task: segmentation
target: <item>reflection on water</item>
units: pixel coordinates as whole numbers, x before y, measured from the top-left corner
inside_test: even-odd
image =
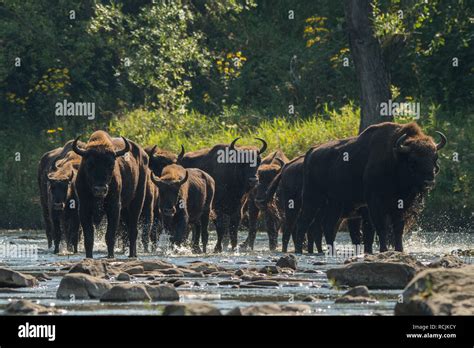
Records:
[[[276,303],[280,304],[293,303],[302,303],[311,305],[313,315],[391,315],[400,290],[371,290],[371,294],[377,298],[378,302],[371,304],[334,304],[334,299],[345,291],[332,288],[328,282],[325,273],[327,269],[343,263],[344,257],[328,257],[324,255],[298,255],[298,271],[290,278],[298,278],[298,281],[283,282],[278,288],[258,289],[233,288],[229,285],[217,285],[223,278],[194,278],[190,279],[194,285],[185,289],[178,288],[183,302],[206,301],[216,306],[225,312],[237,306],[247,306],[253,304]],[[70,302],[56,299],[55,294],[61,278],[61,262],[79,261],[84,257],[82,244],[78,255],[65,253],[54,255],[48,250],[44,231],[16,231],[0,231],[0,262],[5,266],[24,272],[44,272],[51,275],[51,279],[41,283],[37,288],[5,289],[0,290],[0,308],[4,308],[11,299],[21,298],[36,299],[43,304],[55,303],[56,307],[66,309],[68,315],[107,315],[116,314],[139,315],[159,315],[165,303],[101,303],[96,300],[91,300]],[[193,261],[200,260],[217,264],[231,270],[250,267],[259,267],[272,264],[283,254],[279,252],[269,253],[266,233],[258,233],[255,250],[251,252],[226,252],[219,254],[193,255],[188,248],[173,249],[169,248],[169,237],[164,235],[160,239],[157,251],[149,254],[139,253],[139,259],[162,259],[178,265],[186,265]],[[429,232],[418,231],[405,236],[404,244],[407,251],[423,262],[429,262],[441,255],[459,249],[471,249],[474,244],[474,233],[465,233]],[[338,233],[336,249],[342,251],[353,250],[347,233]],[[106,257],[106,247],[103,238],[95,243],[95,258]],[[126,259],[128,253],[117,246],[117,258]],[[211,231],[209,246],[211,251],[215,241],[215,233]],[[309,294],[317,299],[313,302],[302,302]],[[244,230],[239,236],[242,242],[247,234]]]

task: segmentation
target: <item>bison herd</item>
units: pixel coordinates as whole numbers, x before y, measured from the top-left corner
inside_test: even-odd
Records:
[[[311,254],[315,247],[321,253],[323,235],[329,248],[333,248],[336,234],[341,224],[345,220],[353,244],[364,244],[365,253],[371,253],[375,232],[378,236],[381,251],[385,251],[391,243],[397,251],[403,251],[402,236],[420,210],[425,195],[433,186],[439,169],[438,152],[446,143],[446,137],[439,131],[440,143],[426,135],[416,123],[400,124],[386,122],[371,126],[358,136],[329,142],[312,147],[305,154],[289,160],[280,149],[265,155],[267,143],[258,137],[261,147],[237,145],[238,138],[230,143],[186,153],[183,145],[178,155],[154,146],[144,148],[125,137],[113,138],[104,131],[95,131],[85,144],[78,138],[44,154],[39,163],[38,175],[41,203],[49,247],[58,253],[61,239],[65,240],[69,250],[76,252],[81,229],[86,257],[92,258],[96,226],[105,218],[107,226],[105,235],[108,257],[113,258],[117,235],[122,237],[131,257],[137,257],[137,239],[140,230],[143,250],[156,249],[160,234],[166,232],[175,246],[187,245],[192,230],[190,246],[195,253],[207,252],[209,219],[214,222],[217,234],[216,252],[220,252],[230,244],[233,250],[237,248],[239,226],[244,216],[248,226],[248,237],[239,247],[244,250],[253,249],[256,236],[258,215],[264,216],[270,250],[277,250],[280,231],[282,235],[282,251],[287,252],[291,236],[297,253],[302,253],[304,248]]]

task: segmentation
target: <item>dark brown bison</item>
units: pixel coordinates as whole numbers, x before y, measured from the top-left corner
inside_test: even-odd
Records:
[[[262,149],[252,146],[243,146],[235,147],[238,137],[228,145],[224,144],[220,144],[208,149],[203,149],[185,154],[179,162],[184,168],[198,168],[209,174],[215,180],[215,194],[213,207],[216,217],[217,243],[215,247],[215,252],[222,252],[223,243],[225,247],[229,243],[226,239],[230,236],[231,245],[234,250],[237,246],[238,228],[240,223],[241,203],[244,194],[254,187],[257,181],[256,173],[257,169],[261,162],[261,154],[266,150],[267,146],[266,142],[262,139],[256,138],[263,143]]]
[[[294,245],[296,245],[296,223],[301,207],[301,200],[303,185],[303,176],[304,156],[299,156],[285,164],[281,171],[276,175],[269,185],[263,187],[256,198],[257,204],[261,206],[276,206],[280,220],[279,225],[282,230],[282,251],[287,253],[289,240],[291,235]],[[315,222],[309,228],[307,232],[307,246],[309,254],[314,252],[313,243],[315,243],[319,253],[322,253],[322,231],[320,225]],[[363,212],[359,212],[359,215],[355,214],[347,220],[347,224],[351,238],[352,243],[356,245],[361,244],[361,217],[367,217]],[[364,236],[369,235],[371,226],[365,223],[366,219],[363,224]]]
[[[211,176],[199,169],[194,168],[186,169],[179,165],[172,164],[163,169],[161,177],[158,177],[152,174],[152,180],[158,188],[158,205],[163,223],[163,228],[171,233],[171,241],[178,246],[186,242],[188,233],[188,226],[191,225],[193,229],[192,240],[192,246],[193,252],[200,253],[199,240],[202,239],[202,250],[205,254],[208,242],[208,229],[209,217],[211,210],[215,187],[215,183]]]
[[[40,192],[40,198],[48,243],[48,248],[52,247],[54,240],[54,252],[58,253],[61,239],[64,231],[66,241],[68,249],[77,252],[77,243],[79,234],[78,211],[78,202],[75,190],[75,177],[78,167],[79,162],[77,156],[72,151],[72,139],[62,147],[52,150],[44,154],[40,160],[38,168],[38,180]]]
[[[334,141],[309,150],[305,155],[303,184],[302,207],[297,226],[297,235],[296,252],[302,253],[302,240],[306,230],[315,220],[321,222],[327,244],[333,247],[336,232],[342,218],[349,216],[359,208],[367,206],[372,224],[378,233],[381,251],[387,251],[387,236],[390,226],[393,230],[395,251],[403,251],[402,238],[406,223],[411,221],[414,215],[419,212],[422,205],[423,196],[432,188],[435,182],[435,176],[439,170],[437,153],[446,143],[446,137],[438,131],[442,141],[437,145],[430,136],[425,135],[415,122],[403,125],[387,122],[369,127],[357,137]],[[371,246],[373,239],[372,233],[372,241],[366,240]]]
[[[248,213],[248,222],[249,232],[247,237],[240,247],[244,250],[248,249],[253,250],[257,229],[257,221],[260,211],[264,214],[265,222],[269,240],[269,248],[271,251],[276,250],[278,243],[278,237],[279,221],[275,207],[272,205],[259,205],[256,201],[257,196],[261,197],[265,195],[266,190],[275,176],[279,173],[282,168],[289,160],[280,149],[271,153],[264,158],[258,168],[257,173],[258,181],[257,185],[246,194],[244,202],[244,206]]]
[[[107,222],[106,241],[109,259],[114,257],[114,248],[117,228],[121,220],[125,223],[127,235],[129,239],[130,257],[136,257],[137,225],[143,206],[147,181],[148,156],[140,146],[133,142],[124,138],[111,138],[105,131],[96,131],[92,135],[84,148],[78,146],[78,137],[73,144],[73,149],[82,159],[77,175],[76,184],[77,191],[80,202],[80,219],[84,235],[84,243],[87,258],[92,258],[93,250],[95,227],[101,220],[104,214],[107,216]]]
[[[158,145],[152,145],[154,146],[149,146],[145,148],[145,152],[149,155],[149,166],[153,173],[157,176],[161,176],[161,173],[164,167],[172,164],[176,164],[178,160],[183,157],[185,151],[183,146],[181,146],[181,151],[179,155],[174,154],[173,152],[161,149],[156,146]]]

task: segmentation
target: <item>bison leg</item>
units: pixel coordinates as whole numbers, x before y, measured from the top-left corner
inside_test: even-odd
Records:
[[[73,211],[70,213],[69,222],[69,239],[68,243],[72,248],[73,252],[76,253],[78,252],[79,232],[80,225],[79,220],[77,213],[77,211]]]
[[[364,253],[371,254],[373,253],[373,248],[374,236],[375,232],[373,228],[367,208],[360,208],[359,211],[362,217],[362,228],[364,244]]]
[[[229,231],[232,250],[233,251],[236,249],[238,241],[238,230],[240,222],[240,208],[239,210],[238,208],[237,213],[232,214],[230,217],[230,222]]]
[[[308,194],[305,195],[301,210],[299,214],[298,220],[296,228],[296,234],[295,253],[302,254],[303,250],[303,244],[307,231],[309,227],[313,221],[316,214],[319,210],[320,206],[319,202],[315,201],[314,198]]]
[[[320,221],[316,220],[311,224],[310,229],[310,233],[311,233],[313,237],[313,241],[315,242],[317,249],[318,253],[322,253],[323,252],[322,245],[322,241],[323,233]]]
[[[120,222],[120,208],[115,206],[116,207],[109,207],[107,214],[107,228],[105,238],[107,246],[108,254],[108,258],[114,258],[114,251],[116,235],[117,229]],[[132,239],[130,236],[133,233],[132,228],[132,222],[130,221],[130,217],[128,217],[127,222],[127,230],[130,240]],[[132,249],[132,244],[130,241],[130,253]],[[125,215],[129,211],[124,211]],[[136,240],[136,234],[135,237]]]
[[[282,242],[282,252],[287,253],[290,236],[292,237],[294,245],[296,245],[296,233],[295,229],[296,219],[298,215],[299,209],[294,208],[292,209],[287,206],[285,209],[283,225]]]
[[[325,215],[323,223],[323,230],[326,242],[329,248],[330,247],[332,252],[335,252],[334,245],[335,238],[340,224],[342,213],[342,209],[339,204],[333,202],[332,204],[328,204]]]
[[[361,239],[362,237],[360,232],[361,220],[360,218],[351,218],[347,219],[347,224],[352,244],[355,245],[360,245],[361,243]]]
[[[192,225],[192,252],[198,254],[202,252],[199,245],[201,234],[201,227],[200,223],[195,223],[193,224]]]
[[[259,211],[253,199],[249,199],[247,204],[248,212],[248,220],[249,230],[248,235],[246,239],[240,246],[243,250],[248,249],[253,250],[256,237],[257,229],[256,227]]]
[[[402,216],[398,214],[394,216],[392,216],[392,218],[394,243],[395,251],[403,252],[403,241],[402,241],[405,224],[405,222]]]
[[[224,237],[228,232],[228,228],[229,216],[225,214],[222,212],[217,212],[216,210],[216,222],[217,242],[214,251],[214,252],[219,253],[217,252],[222,252],[223,247]]]
[[[150,234],[150,238],[152,246],[152,252],[156,251],[158,239],[160,232],[160,228],[161,228],[159,220],[159,218],[155,216],[153,219],[153,222],[151,228]]]
[[[387,234],[388,226],[387,215],[383,207],[382,203],[377,199],[372,199],[369,205],[369,210],[370,218],[372,222],[379,237],[380,248],[380,252],[384,252],[388,250],[387,245]]]
[[[92,221],[92,215],[87,208],[83,208],[86,205],[81,205],[80,212],[80,219],[83,231],[84,237],[84,246],[86,254],[86,258],[93,258],[93,248],[95,229],[94,225]]]
[[[59,214],[61,214],[57,212],[53,213],[53,229],[54,249],[54,253],[57,254],[59,253],[59,249],[60,245],[62,231],[61,230],[61,220]]]
[[[47,239],[48,245],[48,249],[51,249],[52,245],[52,230],[53,230],[50,216],[49,211],[46,204],[42,204],[42,208],[43,218],[45,222],[45,231]]]
[[[269,240],[269,247],[270,251],[274,251],[277,249],[278,241],[278,231],[276,227],[277,223],[276,218],[276,216],[271,212],[267,210],[264,215],[265,215],[265,219],[267,232]]]
[[[208,211],[204,211],[202,216],[201,217],[201,233],[202,245],[202,249],[203,253],[206,253],[208,241],[209,234],[208,233],[209,216],[210,212]]]

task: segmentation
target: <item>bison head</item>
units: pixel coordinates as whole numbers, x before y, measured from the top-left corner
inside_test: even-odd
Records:
[[[74,177],[74,173],[71,168],[67,173],[64,171],[58,171],[52,172],[48,174],[48,187],[49,199],[51,203],[51,208],[56,211],[61,211],[65,208],[68,195],[70,195],[71,185],[72,181]]]
[[[409,137],[407,134],[403,134],[396,139],[394,146],[395,157],[397,160],[398,174],[399,178],[403,181],[402,185],[410,186],[414,186],[424,191],[433,187],[435,183],[435,175],[439,172],[440,168],[438,162],[438,151],[446,145],[447,140],[445,135],[440,132],[435,132],[440,136],[441,140],[439,143],[435,144],[431,137],[421,136]]]
[[[107,195],[110,183],[112,179],[117,157],[123,156],[130,151],[131,147],[130,143],[126,138],[122,137],[125,145],[123,149],[115,151],[112,142],[105,139],[99,139],[102,141],[89,142],[86,149],[80,148],[77,143],[79,139],[79,137],[74,140],[72,147],[74,152],[83,157],[81,167],[84,168],[86,179],[94,197],[99,198],[103,198]]]
[[[163,169],[167,166],[172,164],[176,164],[179,158],[181,158],[184,154],[184,148],[185,147],[181,146],[181,152],[178,157],[173,153],[168,151],[162,150],[157,149],[157,145],[154,145],[148,153],[150,157],[149,167],[156,176],[161,176]]]
[[[163,216],[170,217],[174,216],[176,213],[176,206],[180,204],[184,204],[184,202],[179,202],[181,186],[188,180],[188,171],[180,166],[179,170],[177,165],[172,165],[167,168],[174,169],[174,173],[167,170],[161,178],[156,176],[152,172],[151,177],[154,184],[158,187],[159,193],[159,208]]]
[[[264,164],[259,167],[257,173],[258,179],[258,183],[256,187],[256,191],[255,202],[259,209],[266,209],[266,193],[270,185],[273,180],[278,174],[282,169],[285,164],[280,158],[276,158],[269,164]]]
[[[240,147],[239,150],[242,151],[252,151],[256,154],[255,159],[255,163],[239,163],[242,167],[242,171],[243,179],[246,184],[248,189],[254,188],[258,181],[257,174],[257,170],[260,165],[261,161],[261,154],[266,151],[267,147],[266,141],[260,138],[254,138],[262,142],[262,148],[258,149],[252,146],[246,147]],[[229,150],[235,150],[235,143],[241,138],[235,138],[229,146]]]

